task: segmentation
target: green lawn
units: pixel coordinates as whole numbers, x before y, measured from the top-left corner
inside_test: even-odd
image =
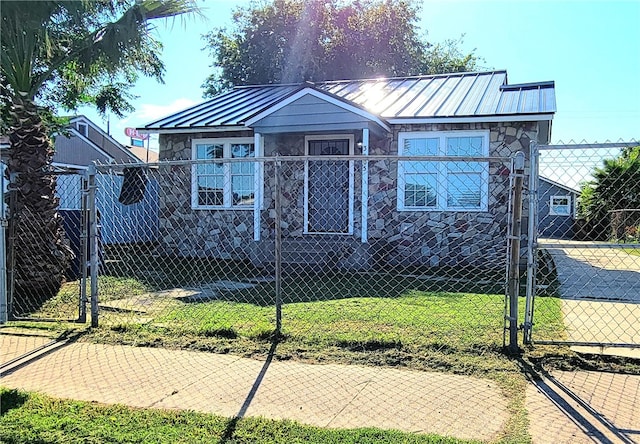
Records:
[[[479,274],[452,277],[445,274],[355,273],[334,273],[316,274],[310,271],[288,270],[284,277],[282,288],[282,331],[278,338],[277,358],[376,365],[405,366],[418,369],[434,369],[472,374],[484,374],[503,367],[505,363],[502,352],[505,299],[499,288],[500,275]],[[99,285],[101,308],[100,326],[82,339],[104,343],[189,349],[264,358],[271,348],[276,324],[275,283],[267,278],[251,288],[221,292],[205,299],[172,297],[156,290],[200,288],[218,280],[242,280],[256,275],[256,270],[245,264],[220,264],[194,260],[190,264],[180,261],[168,272],[135,273],[135,262],[122,261],[129,269],[120,271],[123,276],[100,276]],[[536,302],[535,338],[540,339],[562,338],[564,328],[558,298],[539,297]],[[42,316],[62,311],[77,311],[78,282],[65,285],[59,295],[43,307]],[[520,298],[520,319],[524,320],[524,299]],[[106,308],[115,301],[117,310]]]
[[[258,418],[233,419],[187,411],[174,411],[150,409],[135,409],[118,405],[108,406],[93,403],[59,400],[42,395],[0,388],[0,442],[8,444],[29,443],[72,444],[79,443],[226,443],[230,444],[255,442],[264,443],[422,443],[469,443],[474,441],[464,441],[430,435],[419,435],[373,429],[332,430],[302,425],[292,421],[277,421]]]
[[[449,369],[470,374],[485,373],[491,368],[502,367],[504,296],[499,294],[460,293],[420,290],[423,281],[412,285],[410,279],[392,287],[387,281],[385,293],[388,297],[362,296],[358,294],[378,294],[370,289],[352,286],[349,291],[337,291],[333,288],[325,294],[333,294],[333,299],[319,300],[322,288],[332,285],[330,279],[305,282],[306,288],[293,293],[287,288],[283,288],[282,329],[277,348],[277,358],[378,365],[407,366],[419,369]],[[267,297],[272,297],[272,283],[262,287],[226,295],[220,300],[197,302],[172,299],[159,302],[157,311],[147,305],[145,315],[106,312],[102,315],[101,328],[92,331],[87,340],[108,343],[191,349],[264,358],[270,349],[275,328],[276,306],[265,304]],[[537,338],[559,337],[562,333],[560,302],[557,298],[538,298],[536,309],[545,313],[545,321],[536,325]],[[290,294],[302,294],[307,301],[294,303]],[[524,299],[520,298],[520,317],[524,319]]]

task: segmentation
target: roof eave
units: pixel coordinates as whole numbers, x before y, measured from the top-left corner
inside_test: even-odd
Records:
[[[250,129],[243,125],[228,126],[212,126],[208,127],[204,126],[200,127],[176,128],[153,128],[145,127],[135,128],[142,134],[178,134],[183,133],[206,132],[214,132],[237,131],[245,131]]]
[[[504,122],[542,121],[553,121],[554,113],[550,113],[522,114],[494,115],[478,116],[453,116],[431,117],[406,117],[388,118],[387,121],[391,124],[432,123],[476,123],[485,122],[489,123]]]

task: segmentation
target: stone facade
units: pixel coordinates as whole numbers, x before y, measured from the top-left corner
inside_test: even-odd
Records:
[[[394,125],[391,132],[382,136],[371,134],[369,155],[390,155],[389,159],[369,161],[367,229],[368,243],[363,247],[361,240],[362,161],[352,161],[353,181],[352,234],[340,236],[342,245],[350,245],[343,264],[358,262],[360,268],[383,264],[395,264],[436,267],[443,266],[469,265],[492,268],[504,266],[506,255],[506,236],[508,217],[510,157],[517,151],[525,152],[528,164],[529,141],[537,139],[537,124],[533,122],[508,123]],[[489,156],[497,159],[489,163],[489,186],[488,211],[477,212],[433,211],[397,211],[397,173],[398,133],[413,131],[452,131],[456,130],[490,130]],[[191,165],[163,166],[160,214],[162,246],[164,253],[183,256],[210,256],[234,259],[254,258],[260,244],[267,245],[274,240],[276,213],[275,207],[275,162],[267,160],[264,167],[264,186],[259,243],[254,241],[254,215],[252,209],[234,210],[207,210],[191,208]],[[315,239],[308,248],[327,248],[322,239],[335,239],[336,235],[304,235],[305,160],[288,161],[287,157],[305,155],[305,134],[265,135],[264,144],[264,157],[279,156],[285,159],[280,164],[281,203],[280,224],[283,239]],[[252,132],[215,133],[160,135],[161,160],[191,160],[191,142],[192,138],[245,137],[252,136]],[[357,141],[362,134],[359,130],[352,133]]]

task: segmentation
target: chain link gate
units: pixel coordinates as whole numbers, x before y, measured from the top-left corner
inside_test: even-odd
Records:
[[[638,142],[623,143],[535,145],[531,147],[532,168],[530,222],[534,235],[529,239],[528,252],[527,308],[525,322],[525,343],[583,346],[639,348],[640,343],[640,219],[637,204],[640,187],[640,159],[635,152]],[[542,300],[554,302],[562,313],[562,322],[551,321],[548,310],[537,305]],[[544,327],[551,323],[558,324],[553,334]]]
[[[25,279],[29,274],[27,268],[31,268],[29,256],[38,257],[37,252],[29,249],[37,245],[39,249],[53,241],[38,228],[37,222],[24,215],[38,216],[33,213],[23,213],[23,217],[16,217],[13,209],[21,199],[25,199],[12,184],[16,177],[10,177],[7,186],[8,199],[3,210],[3,226],[7,234],[3,258],[3,270],[6,270],[6,320],[86,322],[86,294],[88,254],[88,206],[90,199],[86,172],[57,168],[45,174],[56,181],[55,191],[58,202],[57,214],[63,233],[62,241],[68,253],[68,260],[63,283],[54,296],[44,296],[36,287],[26,293],[16,283],[16,279]]]

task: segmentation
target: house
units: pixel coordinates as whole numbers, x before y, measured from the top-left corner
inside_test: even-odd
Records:
[[[62,174],[63,170],[69,173],[86,170],[93,161],[99,164],[130,164],[138,166],[145,161],[133,152],[113,138],[85,116],[80,115],[71,118],[66,134],[60,134],[55,137],[55,152],[52,164],[62,170],[58,178],[57,190],[60,201],[60,208],[65,218],[72,217],[73,212],[81,209],[82,174]],[[124,205],[118,201],[124,180],[122,175],[100,175],[96,177],[97,187],[96,207],[100,215],[101,239],[103,244],[115,244],[145,242],[155,241],[158,231],[158,202],[157,198],[158,186],[157,182],[152,180],[148,181],[146,190],[147,198],[140,203]]]
[[[141,160],[93,122],[84,116],[80,115],[71,118],[67,130],[67,134],[58,134],[55,138],[55,152],[53,160],[53,165],[75,169],[86,169],[91,162],[96,162],[105,164],[112,163],[139,163]]]
[[[159,133],[160,160],[185,161],[182,167],[172,162],[172,176],[161,179],[160,240],[165,254],[244,259],[259,263],[272,261],[276,219],[280,222],[284,262],[327,263],[350,268],[366,268],[384,263],[425,266],[453,266],[463,263],[490,267],[505,263],[510,157],[520,150],[528,157],[530,140],[548,144],[555,107],[554,82],[508,84],[506,70],[411,77],[236,87],[205,102],[138,128],[142,132]],[[279,177],[281,211],[275,211],[276,168]],[[231,158],[260,157],[262,162],[229,163]],[[174,180],[179,174],[187,180]]]
[[[72,241],[79,237],[80,229],[79,225],[84,173],[92,162],[103,164],[125,164],[140,165],[144,161],[104,131],[96,124],[84,116],[76,116],[71,118],[65,132],[55,136],[54,141],[55,150],[52,165],[57,172],[57,193],[60,211],[64,218],[67,234]],[[158,230],[158,204],[157,200],[158,184],[154,181],[149,181],[146,191],[149,197],[139,204],[131,205],[122,205],[118,200],[123,180],[122,176],[98,175],[97,180],[97,208],[101,218],[101,239],[104,244],[147,242],[155,240]],[[4,165],[2,165],[3,188],[6,193],[8,182],[4,176]],[[8,148],[8,141],[4,137],[0,142],[0,148]]]
[[[580,191],[576,190],[545,177],[540,176],[538,188],[538,236],[545,238],[572,239],[574,234],[577,205],[577,200],[580,195]]]

